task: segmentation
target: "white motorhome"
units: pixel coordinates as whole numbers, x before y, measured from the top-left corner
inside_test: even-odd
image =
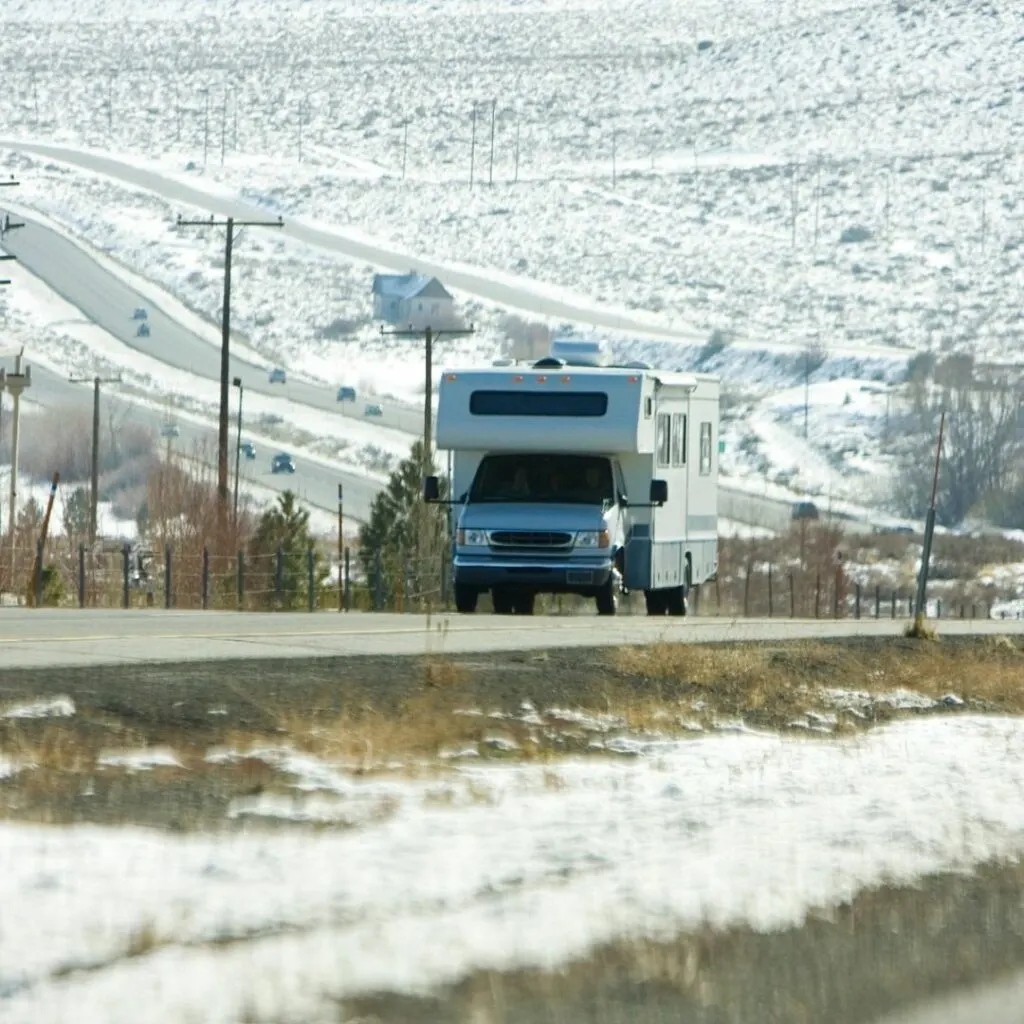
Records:
[[[445,371],[441,376],[436,434],[437,447],[452,452],[453,568],[456,609],[473,613],[480,593],[490,590],[498,614],[532,614],[536,593],[574,593],[595,598],[599,614],[614,615],[622,592],[644,590],[648,615],[685,615],[689,588],[713,578],[717,570],[718,378],[701,374],[661,373],[641,364],[620,367],[595,365],[589,354],[564,349],[531,365]],[[438,501],[439,480],[429,477],[424,486],[427,501]]]

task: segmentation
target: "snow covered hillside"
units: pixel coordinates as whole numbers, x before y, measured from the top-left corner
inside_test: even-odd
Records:
[[[156,4],[11,0],[0,14],[9,48],[7,138],[54,141],[115,153],[250,199],[268,212],[346,227],[421,256],[530,279],[591,298],[596,305],[651,313],[666,330],[692,331],[698,345],[615,336],[619,351],[666,365],[715,369],[742,391],[722,467],[836,497],[884,493],[885,464],[878,458],[889,404],[880,383],[897,381],[914,350],[969,351],[990,361],[1013,358],[1024,279],[1018,139],[1023,118],[1018,81],[1024,31],[1018,7],[1006,0],[890,0],[852,5],[826,0],[522,2],[514,5],[396,0],[371,9],[348,0],[239,6],[228,0],[162,0]],[[371,268],[253,232],[241,243],[234,315],[257,349],[332,382],[339,364],[370,368],[387,355],[391,380],[419,356],[379,339],[369,321]],[[17,197],[75,228],[213,316],[219,300],[219,240],[188,238],[171,226],[179,208],[150,194],[41,160],[9,155],[6,166],[22,178]],[[482,331],[452,357],[491,356],[507,342],[508,322],[501,310],[459,294],[462,310]],[[804,386],[803,348],[819,344],[831,357],[811,375],[808,452],[803,440],[803,402],[779,402],[777,392]],[[526,316],[558,327],[541,302]]]

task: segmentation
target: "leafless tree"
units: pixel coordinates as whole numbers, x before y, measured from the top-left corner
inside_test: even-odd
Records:
[[[946,411],[946,427],[937,497],[937,520],[944,525],[955,525],[1013,488],[1023,449],[1020,428],[1020,401],[1016,388],[1009,385],[979,384],[971,379],[969,363],[959,360],[955,366],[937,367],[935,381],[915,381],[908,389],[909,407],[905,427],[910,439],[897,480],[897,500],[907,515],[924,516],[931,493],[934,452],[942,410]]]

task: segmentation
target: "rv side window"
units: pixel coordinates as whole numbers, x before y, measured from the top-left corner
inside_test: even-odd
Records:
[[[682,466],[686,464],[686,447],[687,439],[686,435],[687,423],[687,414],[672,414],[672,443],[671,462],[673,466]]]
[[[602,417],[607,413],[608,395],[604,392],[505,391],[481,390],[472,392],[470,399],[470,414],[482,416],[535,416],[558,417]]]
[[[708,422],[701,423],[700,434],[700,475],[710,475],[712,466],[712,424]]]
[[[671,455],[670,414],[659,414],[657,418],[657,466],[669,466]]]

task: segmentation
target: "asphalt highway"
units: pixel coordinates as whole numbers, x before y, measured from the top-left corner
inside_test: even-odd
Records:
[[[904,622],[888,620],[671,619],[623,616],[614,619],[585,616],[564,617],[424,616],[381,613],[268,613],[137,610],[97,610],[0,608],[0,672],[9,668],[172,662],[181,663],[231,659],[260,660],[321,658],[364,654],[401,656],[572,647],[594,647],[665,642],[779,641],[852,636],[897,636],[903,631]],[[943,621],[941,631],[950,634],[1024,634],[1024,621]]]

